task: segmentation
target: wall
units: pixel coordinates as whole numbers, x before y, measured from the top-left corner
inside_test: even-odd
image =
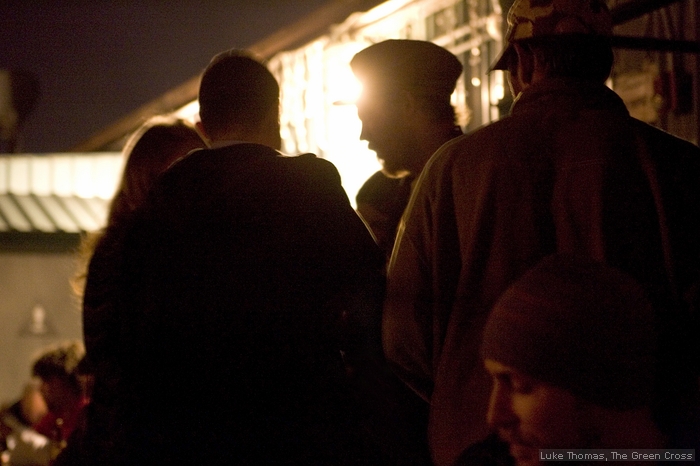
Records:
[[[73,253],[0,252],[0,403],[11,401],[20,395],[23,384],[28,380],[33,359],[42,348],[67,339],[82,339],[81,318],[77,301],[71,291],[69,281],[75,270],[75,257]],[[45,318],[42,323],[40,310],[33,311],[37,305],[45,309]]]
[[[617,49],[613,74],[613,88],[624,100],[632,116],[654,125],[679,137],[698,144],[698,121],[698,72],[700,64],[695,53],[674,53],[650,50]],[[698,41],[700,12],[696,1],[682,0],[615,27],[615,34],[620,36],[643,37],[680,41]],[[623,3],[619,0],[611,0],[613,7]]]

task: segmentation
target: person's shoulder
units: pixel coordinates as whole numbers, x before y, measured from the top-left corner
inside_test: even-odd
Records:
[[[441,167],[451,170],[458,166],[480,164],[487,162],[492,163],[508,144],[512,136],[512,124],[510,116],[500,120],[487,124],[468,132],[445,143],[434,153],[428,164],[431,170],[435,170]]]
[[[335,168],[331,162],[320,157],[312,153],[305,153],[294,155],[290,155],[279,153],[279,159],[292,166],[297,166],[312,167],[320,169],[327,168]]]
[[[686,140],[673,135],[659,128],[634,118],[630,118],[632,127],[637,130],[645,140],[648,143],[654,148],[663,148],[670,151],[664,156],[684,156],[689,157],[700,164],[700,147]]]
[[[296,176],[300,176],[323,180],[334,183],[340,183],[340,175],[337,169],[333,163],[312,153],[305,153],[297,155],[285,155],[281,154],[278,158],[288,167],[289,172]]]
[[[393,178],[387,177],[380,169],[366,179],[358,191],[356,197],[357,202],[368,202],[373,203],[380,202],[387,199],[388,197],[395,196],[397,192],[405,190],[410,193],[410,183],[405,183],[405,178]]]
[[[259,144],[245,143],[240,143],[214,148],[200,149],[193,151],[170,166],[159,178],[154,190],[169,190],[176,194],[182,194],[182,187],[188,185],[197,186],[197,190],[203,192],[215,190],[217,186],[231,185],[230,181],[245,176],[260,176],[255,174],[269,170],[269,161],[274,160],[277,153],[274,149]]]
[[[214,167],[223,165],[236,164],[249,157],[260,157],[271,158],[278,153],[274,149],[260,144],[248,143],[237,143],[220,147],[199,149],[192,151],[186,156],[176,162],[171,168],[188,169],[194,166],[203,167]]]
[[[197,172],[217,164],[217,157],[213,155],[220,151],[216,149],[205,149],[193,150],[185,156],[177,160],[164,171],[159,178],[159,181],[185,176],[189,174]]]
[[[668,188],[672,187],[680,189],[686,192],[700,193],[700,186],[697,182],[700,177],[700,148],[689,141],[679,138],[653,126],[632,118],[632,125],[641,139],[641,145],[653,163],[659,180]]]

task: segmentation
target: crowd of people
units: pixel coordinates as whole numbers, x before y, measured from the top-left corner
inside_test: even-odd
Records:
[[[124,148],[128,161],[105,228],[86,240],[77,286],[82,295],[85,351],[78,370],[91,380],[89,393],[64,386],[75,410],[38,423],[63,426],[54,465],[232,464],[477,466],[538,464],[540,449],[697,449],[700,443],[698,316],[700,285],[700,148],[631,118],[621,99],[605,85],[613,65],[611,16],[603,0],[516,0],[508,15],[506,46],[492,69],[505,70],[515,99],[510,116],[463,135],[449,100],[463,68],[456,56],[429,41],[387,40],[360,51],[349,64],[364,87],[357,104],[363,135],[384,166],[360,191],[353,210],[334,165],[312,154],[284,155],[280,152],[279,85],[264,63],[246,50],[228,50],[213,57],[201,76],[197,125],[161,117],[145,125]],[[36,364],[36,375],[50,381],[53,373]]]

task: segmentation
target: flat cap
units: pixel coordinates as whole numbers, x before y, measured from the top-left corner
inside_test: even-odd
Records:
[[[512,50],[512,42],[538,37],[548,37],[559,38],[563,36],[573,36],[610,37],[612,33],[612,18],[609,10],[604,0],[516,0],[508,12],[507,20],[509,26],[506,38],[506,46],[490,70],[504,70],[508,68],[508,58]]]
[[[374,44],[364,49],[355,55],[350,63],[353,73],[366,86],[404,86],[428,91],[432,93],[449,95],[454,91],[457,80],[462,72],[462,64],[455,55],[443,48],[429,41],[409,40],[397,40],[393,39]]]

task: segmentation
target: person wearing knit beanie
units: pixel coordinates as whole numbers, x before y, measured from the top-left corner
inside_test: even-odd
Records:
[[[481,350],[486,369],[492,374],[493,384],[487,421],[510,446],[510,453],[519,465],[538,464],[540,448],[661,448],[666,441],[652,419],[651,409],[656,349],[654,313],[643,289],[630,277],[614,268],[585,259],[553,255],[545,258],[513,284],[496,303],[485,327]]]

